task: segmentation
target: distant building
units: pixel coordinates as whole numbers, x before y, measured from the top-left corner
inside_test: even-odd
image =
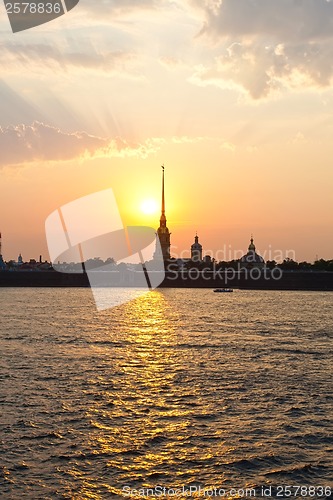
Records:
[[[191,261],[189,258],[176,258],[175,261],[179,269],[186,269],[188,265]]]
[[[194,243],[191,246],[191,260],[195,262],[200,262],[203,260],[202,257],[202,245],[199,243],[198,239],[198,235],[196,234]]]
[[[157,231],[156,235],[160,242],[161,252],[157,245],[154,255],[154,259],[158,259],[158,260],[162,259],[165,261],[170,259],[170,238],[171,234],[166,224],[167,220],[165,214],[165,202],[164,179],[164,166],[162,166],[162,210],[160,220],[160,225]]]
[[[6,268],[7,268],[2,256],[2,237],[0,232],[0,270],[6,270]]]
[[[1,254],[0,255],[0,271],[6,270],[6,268],[7,268],[5,263]]]
[[[260,269],[264,267],[265,266],[265,262],[263,258],[257,253],[256,252],[256,246],[255,248],[253,237],[251,237],[250,244],[248,248],[248,252],[240,259],[240,262],[241,268],[248,268],[246,269],[256,268]]]

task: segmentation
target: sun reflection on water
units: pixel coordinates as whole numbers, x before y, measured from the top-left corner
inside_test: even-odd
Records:
[[[155,290],[121,306],[115,310],[102,313],[104,324],[108,325],[110,342],[118,348],[110,350],[108,345],[101,346],[99,354],[110,363],[109,377],[97,381],[108,403],[112,397],[112,405],[106,409],[103,400],[93,401],[86,413],[91,429],[88,435],[88,448],[95,450],[94,454],[107,460],[105,473],[110,477],[114,477],[113,486],[115,495],[122,497],[121,489],[124,484],[130,483],[133,487],[156,484],[162,481],[172,482],[174,486],[195,481],[198,474],[198,468],[208,468],[214,456],[228,454],[228,449],[217,431],[215,435],[215,443],[210,440],[212,436],[207,434],[207,443],[200,448],[193,438],[202,425],[201,421],[205,414],[209,417],[211,413],[202,406],[199,388],[194,378],[188,386],[188,370],[190,361],[182,356],[182,350],[177,348],[179,341],[178,325],[181,321],[180,314],[168,300],[167,294]],[[197,431],[193,426],[193,414],[197,409],[198,417]],[[170,471],[179,469],[180,464],[183,469],[170,477]],[[115,317],[117,321],[116,329],[114,325]]]
[[[31,359],[43,345],[53,348],[53,355],[43,351],[46,361],[39,384],[53,388],[52,404],[59,409],[47,409],[47,427],[53,417],[56,432],[45,438],[45,428],[38,429],[38,424],[25,430],[33,443],[43,443],[50,438],[51,457],[42,460],[45,467],[55,467],[63,498],[83,500],[87,499],[124,498],[123,487],[128,484],[132,489],[149,488],[159,485],[178,487],[199,483],[203,486],[243,486],[249,481],[267,481],[290,466],[293,475],[305,465],[303,473],[324,476],[328,468],[325,463],[309,469],[302,450],[296,443],[306,446],[297,425],[307,418],[308,404],[313,404],[311,418],[325,424],[326,384],[330,371],[323,362],[327,351],[326,327],[318,326],[317,337],[313,333],[313,321],[308,320],[308,327],[298,334],[299,325],[284,318],[287,308],[282,312],[274,307],[271,313],[282,315],[274,328],[260,318],[263,299],[267,310],[270,306],[264,294],[255,303],[252,295],[239,296],[237,307],[216,297],[211,291],[155,290],[121,306],[95,315],[83,307],[76,316],[67,318],[69,327],[46,342],[44,330],[40,335],[34,351],[29,351]],[[325,446],[323,435],[312,425],[303,427],[312,443],[307,448],[308,462],[317,463]],[[304,401],[304,375],[317,389],[322,403]],[[308,335],[310,349],[305,346],[304,335]],[[49,405],[49,389],[43,396]],[[39,431],[42,437],[37,441],[35,436]],[[33,381],[26,390],[35,388]],[[32,393],[32,401],[36,402],[36,394]],[[317,368],[319,360],[321,364],[320,374]],[[251,300],[251,314],[247,307]],[[291,435],[295,446],[290,446]],[[44,382],[45,372],[49,378]]]
[[[116,312],[112,310],[101,314],[105,323],[109,325],[110,342],[117,342],[118,349],[110,349],[108,345],[99,348],[99,355],[110,362],[109,379],[105,375],[91,382],[99,386],[106,399],[93,400],[85,412],[91,429],[87,436],[87,448],[95,450],[94,456],[107,458],[107,473],[112,475],[117,472],[118,494],[121,498],[119,480],[131,477],[134,484],[143,483],[148,480],[148,476],[157,480],[163,476],[161,469],[167,471],[173,450],[168,441],[168,436],[173,436],[175,443],[181,442],[184,434],[189,434],[190,423],[187,417],[190,413],[190,409],[171,401],[174,397],[174,381],[177,376],[177,371],[181,372],[184,368],[184,362],[172,349],[176,342],[176,325],[180,318],[163,293],[155,290],[117,308]],[[114,332],[113,321],[117,316],[117,338],[113,338]],[[112,397],[112,405],[105,410],[105,400],[110,401]],[[87,494],[87,483],[84,490]],[[145,471],[150,471],[147,477]]]

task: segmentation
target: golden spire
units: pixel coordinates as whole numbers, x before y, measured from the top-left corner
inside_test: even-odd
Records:
[[[164,165],[162,165],[162,205],[160,221],[160,227],[166,227],[165,205],[165,196],[164,177]]]
[[[164,163],[162,166],[162,215],[165,215],[165,202],[164,185]]]

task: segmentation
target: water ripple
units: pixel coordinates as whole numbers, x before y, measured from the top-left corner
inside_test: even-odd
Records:
[[[0,498],[5,500],[92,499],[124,498],[124,485],[134,488],[158,486],[178,487],[194,485],[234,488],[299,484],[332,486],[332,346],[333,320],[327,304],[333,295],[307,292],[259,292],[235,291],[232,298],[217,297],[211,290],[175,290],[155,291],[127,304],[99,314],[94,310],[89,290],[29,290],[2,289],[0,293],[0,308],[3,317],[0,335],[1,437]],[[22,312],[29,310],[29,320]]]

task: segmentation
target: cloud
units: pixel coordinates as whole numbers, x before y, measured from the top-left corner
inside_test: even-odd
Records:
[[[206,20],[202,32],[221,38],[228,37],[255,37],[261,35],[292,41],[323,39],[327,37],[331,38],[333,30],[333,2],[325,0],[209,0],[203,3],[199,0],[192,0],[193,5],[204,5]]]
[[[129,67],[137,60],[134,51],[112,51],[98,50],[92,46],[86,47],[81,50],[74,50],[69,47],[58,47],[48,44],[25,44],[17,42],[8,42],[0,45],[0,49],[2,56],[0,63],[0,67],[6,72],[15,71],[22,71],[22,67],[40,66],[44,68],[47,67],[57,70],[65,71],[69,68],[100,70],[107,73],[118,72],[129,73]]]
[[[300,132],[297,132],[289,142],[289,144],[294,144],[298,145],[298,144],[302,145],[307,143],[308,142],[303,133],[299,131]]]
[[[179,58],[173,57],[164,56],[159,58],[159,61],[162,66],[164,66],[169,69],[173,70],[183,66],[183,64],[182,60],[178,59]]]
[[[327,0],[205,0],[204,7],[205,20],[199,38],[212,41],[211,48],[214,58],[198,65],[190,81],[199,85],[216,85],[222,88],[241,88],[250,94],[254,99],[265,97],[275,91],[284,88],[292,88],[303,89],[313,87],[330,87],[333,80],[333,2]],[[190,0],[192,5],[200,9],[198,0]]]
[[[114,157],[122,158],[129,157],[147,158],[149,155],[157,153],[163,146],[174,145],[193,144],[203,142],[214,142],[221,145],[222,149],[234,150],[235,146],[231,143],[224,141],[219,137],[191,136],[172,136],[168,138],[156,137],[148,138],[141,142],[132,142],[120,137],[106,138],[90,135],[85,132],[66,132],[52,126],[39,122],[34,122],[30,125],[21,124],[0,128],[0,168],[12,166],[18,166],[36,162],[55,162],[66,161],[83,158]]]
[[[174,136],[171,138],[171,142],[174,144],[191,144],[209,140],[216,140],[209,137],[201,136],[197,137],[181,136]]]
[[[22,124],[9,126],[4,128],[0,128],[0,149],[1,153],[0,162],[0,167],[25,164],[37,161],[65,161],[78,158],[91,157],[118,157],[135,156],[144,158],[157,151],[163,142],[163,139],[155,138],[148,139],[143,143],[131,143],[121,138],[102,138],[88,134],[84,132],[77,132],[67,133],[56,128],[39,122],[35,122],[31,125],[26,125]]]
[[[190,66],[193,72],[189,82],[203,86],[212,85],[244,91],[254,99],[261,99],[284,89],[328,88],[333,84],[333,1],[323,0],[124,0],[102,0],[96,4],[90,0],[81,0],[78,6],[67,16],[73,24],[73,36],[65,32],[60,37],[58,24],[52,24],[54,31],[38,39],[40,43],[33,43],[33,38],[24,34],[10,41],[6,39],[0,47],[2,56],[0,66],[3,74],[29,68],[29,72],[50,70],[70,73],[87,71],[91,73],[119,74],[146,81],[152,77],[152,64],[154,59],[168,69],[180,73],[181,79]],[[195,30],[201,31],[193,41]]]
[[[80,4],[80,8],[90,12],[93,16],[97,17],[101,17],[109,14],[116,15],[133,11],[145,9],[154,9],[161,3],[156,0],[122,0],[120,3],[119,0],[101,0],[97,3],[91,2],[91,0],[81,0]]]

